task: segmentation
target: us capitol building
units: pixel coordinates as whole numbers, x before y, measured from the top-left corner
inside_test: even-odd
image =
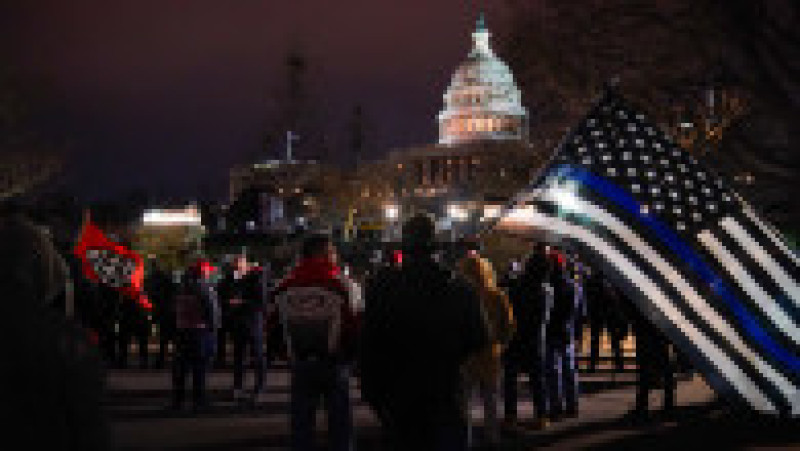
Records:
[[[363,181],[362,197],[371,198],[377,196],[381,203],[391,205],[389,219],[424,211],[435,214],[443,228],[452,229],[463,223],[498,214],[500,206],[525,185],[547,157],[543,151],[537,151],[528,140],[528,112],[522,104],[520,91],[508,66],[494,54],[490,44],[490,34],[481,15],[472,36],[472,48],[464,62],[457,67],[444,94],[444,105],[437,117],[439,134],[438,143],[393,150],[385,159],[359,168],[359,179]],[[467,231],[462,224],[461,231]]]
[[[390,151],[383,159],[360,164],[355,170],[343,173],[320,163],[289,161],[235,168],[231,173],[231,201],[241,193],[258,189],[274,199],[290,202],[287,196],[303,195],[303,204],[335,205],[341,214],[337,215],[345,230],[372,230],[396,238],[390,231],[409,216],[422,211],[435,215],[441,231],[455,238],[464,233],[484,218],[496,215],[503,204],[526,184],[546,159],[546,149],[536,150],[528,140],[528,112],[522,104],[521,93],[509,68],[492,50],[489,31],[481,15],[472,36],[472,47],[464,62],[457,67],[443,96],[444,105],[437,117],[439,142]],[[337,173],[338,182],[321,183],[321,175]],[[329,215],[315,219],[318,224],[338,222]],[[303,221],[315,223],[314,213],[310,210]],[[310,177],[302,177],[296,172],[305,168],[311,171]]]

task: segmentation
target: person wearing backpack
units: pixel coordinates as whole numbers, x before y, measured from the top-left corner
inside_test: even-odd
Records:
[[[508,297],[497,285],[495,273],[489,261],[476,254],[471,253],[458,262],[459,273],[475,288],[479,296],[487,327],[489,341],[488,345],[468,358],[463,367],[467,387],[477,387],[483,403],[484,411],[485,436],[489,445],[496,446],[499,441],[498,403],[499,395],[499,380],[501,365],[501,354],[512,338],[515,328],[513,313]]]
[[[220,322],[219,306],[216,293],[208,278],[210,274],[210,265],[203,260],[199,260],[185,271],[175,296],[176,322],[175,326],[176,334],[176,350],[172,372],[172,409],[179,409],[183,406],[185,382],[189,372],[192,371],[192,393],[194,408],[198,409],[204,407],[206,403],[205,393],[206,373],[210,359],[213,354],[213,339]]]
[[[324,397],[327,414],[330,449],[336,451],[353,450],[355,445],[349,385],[350,379],[350,366],[355,354],[357,325],[347,282],[339,267],[337,254],[329,235],[313,234],[304,241],[299,262],[278,285],[274,293],[274,298],[283,328],[291,370],[291,441],[293,451],[313,450],[315,415],[320,399]]]

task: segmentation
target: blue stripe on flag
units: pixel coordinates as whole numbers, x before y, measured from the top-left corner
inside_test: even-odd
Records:
[[[751,338],[775,359],[785,365],[794,373],[800,372],[800,358],[785,349],[770,336],[737,298],[724,280],[713,271],[688,244],[683,241],[666,225],[653,216],[642,214],[638,202],[624,190],[605,179],[599,177],[582,168],[566,165],[557,165],[550,170],[548,175],[579,181],[606,197],[650,229],[670,249],[687,263],[712,289],[720,298],[724,300]]]

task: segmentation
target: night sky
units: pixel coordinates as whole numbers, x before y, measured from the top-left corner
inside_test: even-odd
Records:
[[[219,199],[225,194],[227,167],[258,155],[267,120],[269,99],[285,86],[285,58],[290,48],[301,48],[310,60],[313,88],[320,92],[320,109],[329,119],[326,132],[336,141],[344,143],[345,127],[355,103],[363,103],[372,131],[369,153],[377,156],[394,147],[433,142],[436,138],[435,115],[441,107],[442,95],[454,68],[468,53],[479,2],[459,0],[287,0],[283,1],[161,0],[154,1],[64,0],[4,2],[0,9],[0,24],[6,34],[2,39],[10,53],[2,57],[35,86],[38,129],[50,138],[69,142],[70,184],[84,198],[119,196],[143,188],[156,195],[187,198],[206,190]],[[497,6],[485,9],[490,30],[500,27],[502,10]]]

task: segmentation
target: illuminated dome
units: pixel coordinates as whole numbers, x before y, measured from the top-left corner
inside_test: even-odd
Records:
[[[465,62],[458,67],[444,96],[444,109],[438,114],[439,130],[439,144],[449,145],[479,140],[527,140],[527,112],[521,103],[521,93],[514,82],[512,74],[507,65],[494,54],[489,43],[490,34],[481,15],[478,20],[476,30],[472,33],[473,47]]]

